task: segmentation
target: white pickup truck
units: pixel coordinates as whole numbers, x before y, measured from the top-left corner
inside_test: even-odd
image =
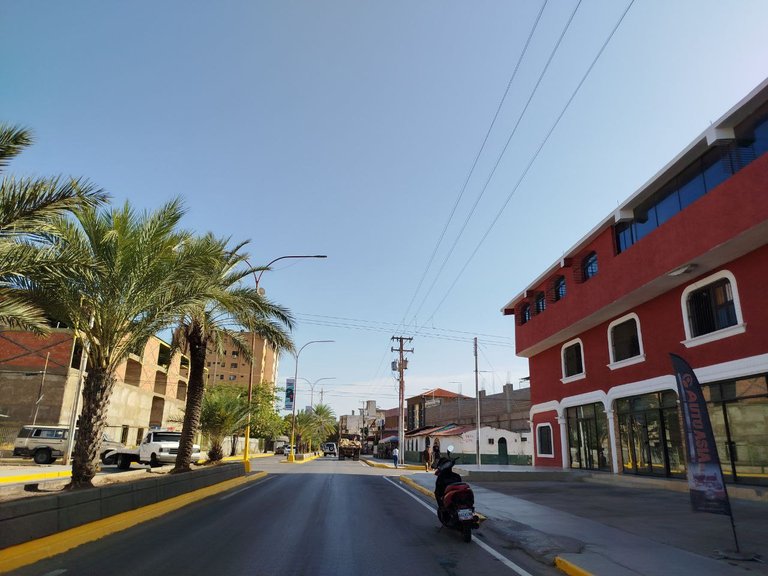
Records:
[[[151,430],[144,438],[139,446],[135,449],[123,448],[108,453],[107,457],[115,460],[119,469],[128,470],[132,462],[137,462],[143,464],[148,464],[153,467],[161,466],[168,463],[175,463],[181,436],[181,432],[165,430]],[[199,445],[194,444],[191,461],[196,464],[202,457]]]

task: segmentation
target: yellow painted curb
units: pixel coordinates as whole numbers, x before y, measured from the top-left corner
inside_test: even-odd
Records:
[[[298,464],[304,464],[310,461],[312,461],[320,457],[318,456],[320,455],[313,455],[313,456],[299,460],[294,460],[293,462],[289,462],[287,459],[279,461],[281,462],[279,463]]]
[[[434,493],[426,488],[417,483],[410,478],[405,476],[400,476],[399,478],[400,482],[407,484],[410,487],[431,498],[434,499]]]
[[[583,569],[569,561],[556,555],[555,560],[555,566],[565,573],[571,576],[593,576],[591,573]]]
[[[17,475],[0,478],[0,483],[8,483],[25,482],[48,479],[63,478],[71,477],[71,470],[63,471],[42,473]]]
[[[393,465],[382,463],[384,462],[378,462],[372,461],[368,459],[360,459],[360,461],[365,462],[368,466],[380,468],[384,468],[395,469]],[[397,469],[416,470],[423,470],[423,466],[409,465],[400,465]]]
[[[143,507],[118,514],[38,539],[4,549],[0,553],[0,574],[65,552],[76,547],[156,518],[195,502],[266,476],[267,472],[260,472],[252,475],[236,478]]]

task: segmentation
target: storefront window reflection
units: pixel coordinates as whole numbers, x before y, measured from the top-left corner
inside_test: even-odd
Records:
[[[598,403],[569,408],[567,410],[570,463],[571,468],[609,471],[611,467],[610,450],[610,444],[607,419],[603,405]]]

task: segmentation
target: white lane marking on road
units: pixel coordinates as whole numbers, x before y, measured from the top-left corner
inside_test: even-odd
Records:
[[[487,544],[473,537],[472,542],[478,545],[484,550],[520,576],[532,576],[530,573],[507,558]],[[436,509],[422,500],[411,492],[401,486],[395,481],[387,477],[383,478],[397,488],[401,490],[433,513],[436,513]]]
[[[44,576],[59,576],[67,572],[67,569],[58,569],[53,571],[52,571],[43,575]]]
[[[219,498],[220,502],[245,491],[253,487],[271,479],[275,477],[272,476],[268,476],[264,478],[240,489]]]

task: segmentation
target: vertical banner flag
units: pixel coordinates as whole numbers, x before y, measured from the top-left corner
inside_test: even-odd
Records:
[[[294,397],[294,390],[295,380],[292,378],[286,378],[286,389],[284,409],[289,411],[293,411]]]
[[[682,358],[674,354],[670,354],[677,381],[680,404],[682,414],[687,447],[686,455],[687,465],[687,477],[693,510],[718,514],[731,515],[731,511],[718,454],[704,396],[699,382],[689,364]]]

